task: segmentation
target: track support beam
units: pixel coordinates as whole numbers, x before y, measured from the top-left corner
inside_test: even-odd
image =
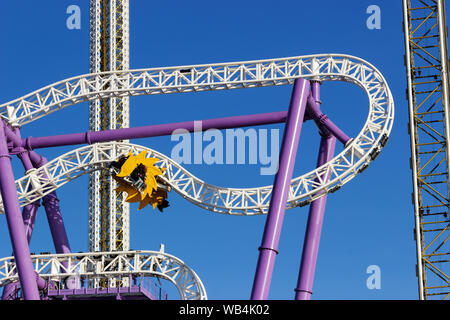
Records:
[[[308,219],[304,242],[297,286],[295,290],[295,300],[310,300],[311,296],[319,246],[327,198],[327,194],[313,201],[310,206]],[[317,163],[317,167],[322,166],[333,158],[336,144],[336,137],[330,133],[327,128],[320,128],[321,139]],[[313,97],[319,104],[319,82],[313,82]],[[325,181],[329,179],[329,173],[326,173]]]
[[[12,246],[24,299],[27,300],[40,300],[39,292],[33,267],[22,215],[20,209],[19,201],[9,154],[5,132],[5,122],[0,120],[0,190],[5,210],[6,218]]]
[[[274,185],[261,246],[259,247],[260,252],[251,295],[251,300],[266,300],[268,297],[271,279],[278,247],[284,214],[295,162],[298,144],[305,113],[307,98],[310,91],[310,85],[309,81],[302,79],[295,80],[289,108],[287,118],[280,154],[279,169],[275,177]]]

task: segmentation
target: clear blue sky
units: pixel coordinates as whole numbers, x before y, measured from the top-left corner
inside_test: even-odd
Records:
[[[387,79],[395,99],[396,117],[390,140],[377,160],[363,173],[328,198],[314,286],[314,299],[417,299],[417,294],[411,176],[409,166],[409,137],[407,133],[407,110],[401,1],[296,1],[292,0],[268,1],[144,1],[130,0],[130,52],[131,68],[155,67],[265,59],[321,53],[343,53],[360,57],[375,65]],[[149,208],[138,212],[135,204],[131,208],[131,248],[137,250],[159,250],[159,243],[164,243],[167,252],[178,257],[195,270],[204,283],[210,299],[249,299],[266,216],[234,217],[209,212],[193,205],[172,192],[168,198],[172,205],[162,214]],[[59,80],[89,72],[89,1],[1,1],[0,34],[3,42],[0,58],[3,63],[0,80],[2,103]],[[221,92],[134,97],[130,99],[131,126],[135,126],[275,111],[287,110],[291,88],[286,86]],[[308,208],[291,209],[286,213],[269,299],[293,299],[299,265]],[[367,113],[367,98],[360,89],[348,84],[324,83],[322,90],[323,110],[350,135],[358,134]],[[88,177],[85,176],[57,190],[73,252],[88,251]],[[233,187],[263,186],[273,183],[273,176],[259,175],[260,165],[186,165],[187,169],[209,183]],[[88,131],[88,105],[84,103],[65,109],[25,126],[22,130],[22,136],[39,136]],[[297,176],[314,168],[319,138],[313,123],[306,123],[302,134],[295,171]],[[31,244],[31,252],[54,251],[43,207],[39,212]],[[169,155],[175,143],[168,137],[153,139],[142,139],[134,141]],[[66,7],[77,3],[81,8],[81,30],[66,29]],[[369,290],[366,286],[366,267],[377,264],[381,269],[381,290]],[[366,8],[373,3],[381,7],[381,30],[368,30]],[[11,251],[5,216],[0,215],[0,257],[9,256]],[[40,150],[48,159],[52,159],[72,148]],[[23,170],[15,159],[15,177],[23,176]],[[283,128],[277,125],[266,128]]]

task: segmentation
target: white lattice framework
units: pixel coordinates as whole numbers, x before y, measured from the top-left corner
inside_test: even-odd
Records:
[[[382,113],[379,118],[393,117],[393,100],[388,86],[383,76],[374,66],[359,58],[347,55],[333,54],[321,54],[296,57],[242,62],[143,69],[115,72],[107,72],[83,75],[60,81],[19,98],[0,105],[0,116],[9,123],[16,126],[22,126],[63,108],[84,102],[114,97],[191,92],[260,87],[292,84],[295,78],[317,78],[321,81],[346,81],[357,85],[364,89],[369,97],[369,109],[374,111],[373,116]],[[391,124],[391,120],[386,123]]]
[[[90,0],[90,73],[98,73],[104,71],[120,71],[129,69],[129,5],[128,0]],[[116,181],[105,171],[94,171],[89,178],[89,251],[129,250],[129,205],[122,194],[116,194]],[[94,100],[90,102],[89,122],[91,131],[114,129],[129,127],[129,97],[125,96],[121,97],[112,96]],[[120,84],[116,87],[120,89]]]
[[[114,252],[61,254],[52,255],[46,254],[32,256],[34,270],[45,280],[50,280],[57,284],[61,290],[65,288],[65,279],[71,276],[81,277],[86,281],[98,284],[93,288],[99,288],[99,279],[106,279],[114,287],[114,283],[121,282],[132,277],[159,277],[167,280],[175,285],[180,295],[181,300],[206,300],[207,296],[204,286],[197,274],[181,260],[174,256],[160,251],[112,251]],[[0,287],[18,281],[16,266],[13,257],[0,258]]]
[[[312,171],[292,180],[288,201],[288,208],[305,205],[326,193],[335,191],[365,169],[377,156],[386,142],[392,127],[394,116],[394,103],[389,87],[380,72],[364,60],[346,55],[315,55],[302,57],[246,62],[138,70],[121,73],[114,72],[76,77],[45,88],[0,106],[0,111],[4,118],[11,123],[28,123],[49,113],[79,102],[112,96],[185,92],[256,87],[289,84],[296,78],[314,78],[323,81],[343,81],[355,84],[365,91],[369,100],[369,110],[367,120],[359,134],[346,145],[345,149],[328,163]],[[157,152],[141,146],[119,143],[103,143],[80,148],[59,157],[38,170],[33,171],[16,181],[21,206],[31,203],[68,182],[86,173],[100,169],[104,163],[108,163],[129,150],[149,150],[149,154],[161,158],[160,165],[166,168],[164,179],[175,191],[196,205],[214,212],[245,215],[262,214],[267,212],[272,186],[249,188],[227,188],[210,185],[191,174],[172,160]],[[323,179],[329,172],[330,178],[327,183]],[[121,82],[122,89],[118,89],[117,82]],[[46,99],[41,99],[46,91]],[[101,88],[116,88],[115,90]]]

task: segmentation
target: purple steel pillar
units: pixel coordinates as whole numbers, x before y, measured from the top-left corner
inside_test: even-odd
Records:
[[[26,234],[28,243],[30,243],[32,233],[36,216],[37,211],[40,204],[39,199],[31,204],[25,206],[22,211],[22,215]],[[24,148],[23,151],[18,153],[18,157],[22,160],[23,165],[26,172],[33,169],[33,166],[28,152]],[[18,130],[17,130],[15,135],[20,137]]]
[[[312,293],[312,287],[314,276],[322,227],[327,198],[326,194],[320,198],[312,202],[310,206],[309,215],[307,225],[300,269],[295,298],[297,300],[309,300]],[[320,147],[319,155],[317,163],[317,167],[319,167],[331,160],[334,155],[334,151],[336,142],[336,138],[330,134],[326,136],[322,136]],[[328,175],[325,180],[328,180]]]
[[[66,254],[71,252],[62,216],[60,211],[59,204],[59,200],[57,197],[55,192],[53,192],[48,195],[44,196],[43,200],[43,204],[46,212],[48,221],[54,244],[56,253],[61,254]]]
[[[35,221],[37,211],[40,204],[39,200],[25,206],[22,211],[22,216],[26,235],[28,244],[30,243]],[[12,300],[17,298],[17,291],[20,287],[18,282],[14,282],[9,284],[5,286],[2,295],[2,300]],[[24,151],[18,154],[19,158],[21,159],[25,169],[27,171],[33,168],[27,151]],[[43,280],[37,276],[37,280],[38,288],[43,289],[42,284]],[[17,131],[15,136],[19,136]]]
[[[28,244],[30,243],[31,238],[37,211],[39,206],[39,201],[37,201],[28,205],[23,208],[22,213],[23,221]],[[4,288],[1,299],[4,300],[10,300],[16,298],[16,292],[19,288],[19,284],[16,282],[6,285]],[[41,290],[40,281],[43,280],[39,278],[38,285]]]
[[[40,205],[38,200],[34,202],[25,206],[22,211],[22,215],[24,223],[25,230],[27,238],[27,242],[30,243],[33,230],[36,217],[36,215],[39,205]]]
[[[71,251],[67,235],[62,216],[59,205],[59,198],[58,200],[55,190],[49,194],[43,197],[43,203],[46,213],[55,249],[56,253],[70,253]],[[35,167],[41,167],[47,163],[47,159],[43,157],[34,151],[30,151],[29,154],[30,159],[34,166]]]
[[[17,293],[20,287],[17,281],[13,283],[10,283],[4,287],[2,294],[2,300],[13,300],[17,298]]]
[[[321,104],[320,95],[320,88],[321,82],[316,80],[312,80],[311,83],[311,92],[312,96],[315,100],[316,103],[320,105]]]
[[[25,300],[39,300],[40,298],[29,250],[19,203],[18,196],[6,141],[5,130],[5,123],[0,120],[0,191],[2,196],[5,213],[9,232],[20,282],[23,294]]]
[[[296,79],[293,88],[280,154],[279,169],[275,177],[271,199],[263,237],[256,271],[251,296],[251,300],[267,300],[276,255],[277,253],[279,239],[291,180],[296,157],[298,143],[305,113],[307,99],[310,89],[310,85],[309,81],[302,79]]]
[[[327,196],[325,195],[311,203],[309,213],[300,268],[295,298],[297,300],[309,300],[312,294],[312,288],[322,227],[326,203]],[[319,122],[318,125],[320,133],[322,137],[321,139],[317,164],[317,168],[331,160],[334,155],[336,142],[336,138],[328,129],[323,126],[323,123]],[[316,103],[316,114],[321,115],[322,113],[318,107],[321,103],[320,98],[320,81],[312,81],[312,97]],[[326,173],[325,181],[329,180],[329,173]]]
[[[28,244],[30,243],[37,211],[39,206],[39,200],[25,206],[22,211],[23,222],[27,239]],[[9,284],[5,286],[2,294],[2,300],[6,300],[15,299],[15,293],[19,286],[17,282]],[[38,288],[41,289],[40,283],[42,279],[39,278],[38,284]]]

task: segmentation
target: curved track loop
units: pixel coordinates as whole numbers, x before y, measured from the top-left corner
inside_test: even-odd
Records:
[[[30,122],[56,110],[84,101],[113,96],[118,96],[230,89],[290,84],[298,77],[324,81],[343,81],[353,83],[365,90],[369,100],[369,114],[364,126],[356,138],[346,145],[345,149],[328,163],[291,181],[287,208],[305,205],[329,192],[334,192],[356,175],[364,170],[377,156],[386,142],[393,124],[394,114],[394,104],[391,92],[381,73],[370,64],[358,58],[344,55],[315,55],[280,59],[221,64],[150,69],[133,71],[97,74],[77,77],[62,81],[0,106],[0,113],[11,123],[22,124]],[[46,166],[31,172],[16,181],[21,206],[31,203],[73,179],[91,171],[100,169],[104,163],[114,160],[120,155],[132,149],[136,151],[149,150],[151,154],[162,159],[160,165],[166,168],[165,180],[174,190],[193,203],[210,211],[229,214],[253,215],[267,213],[272,186],[249,188],[227,188],[210,185],[191,174],[172,160],[150,149],[136,145],[116,143],[112,142],[92,145],[74,150],[50,162]],[[118,81],[123,89],[115,91]],[[330,173],[328,182],[323,180]]]
[[[83,75],[60,81],[14,100],[0,105],[0,114],[9,124],[21,126],[61,109],[81,102],[110,97],[206,91],[270,86],[292,84],[295,78],[305,78],[323,81],[344,81],[353,83],[361,87],[367,92],[370,102],[370,108],[380,117],[380,113],[386,113],[385,116],[393,116],[393,100],[386,82],[380,72],[369,63],[359,58],[347,55],[333,54],[322,54],[295,57],[228,63],[142,69],[126,71],[108,72]]]
[[[134,251],[118,252],[102,252],[47,255],[33,255],[32,260],[35,271],[45,280],[51,280],[57,283],[60,289],[64,289],[64,280],[70,276],[83,277],[85,281],[95,283],[94,288],[98,288],[99,280],[107,278],[110,285],[114,286],[117,281],[128,280],[132,277],[159,277],[168,280],[176,286],[182,300],[207,300],[207,295],[203,284],[195,272],[187,266],[178,258],[163,252],[153,251]],[[0,288],[11,282],[18,281],[14,257],[0,258]]]

